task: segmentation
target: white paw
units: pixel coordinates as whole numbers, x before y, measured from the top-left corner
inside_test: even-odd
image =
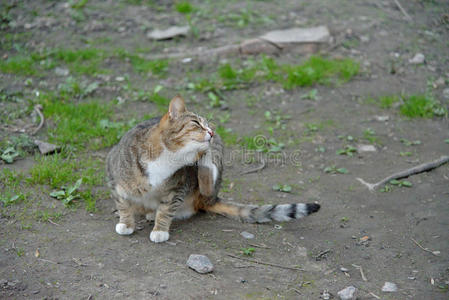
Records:
[[[120,235],[129,235],[133,233],[134,231],[134,229],[126,226],[126,224],[122,223],[117,223],[115,228],[117,233]]]
[[[169,238],[169,234],[168,232],[160,231],[152,231],[150,234],[150,239],[152,242],[159,243],[167,241]]]

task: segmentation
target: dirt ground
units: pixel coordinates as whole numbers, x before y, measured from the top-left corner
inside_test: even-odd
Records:
[[[186,15],[178,12],[173,1],[110,1],[89,0],[78,8],[74,4],[84,1],[11,1],[3,6],[0,55],[5,59],[29,51],[58,48],[79,49],[89,47],[107,50],[122,49],[145,56],[192,51],[235,43],[276,29],[328,25],[333,37],[327,56],[349,58],[360,63],[360,74],[345,83],[284,90],[279,82],[253,83],[243,89],[223,91],[227,104],[220,108],[210,108],[208,93],[185,88],[193,77],[210,77],[224,61],[243,66],[250,58],[224,58],[189,62],[172,59],[163,77],[142,75],[130,69],[121,59],[106,59],[104,65],[111,71],[106,74],[71,74],[84,80],[101,82],[97,90],[87,98],[113,104],[115,120],[141,119],[147,114],[159,114],[153,102],[133,99],[120,77],[126,77],[137,89],[150,90],[161,84],[166,97],[183,94],[191,110],[206,115],[212,112],[216,118],[226,116],[222,123],[238,136],[267,135],[265,111],[291,116],[282,121],[285,129],[275,131],[276,138],[285,142],[283,152],[287,158],[280,161],[269,161],[261,172],[242,175],[242,171],[255,167],[257,162],[247,164],[240,156],[232,156],[241,146],[228,144],[222,198],[243,203],[273,203],[316,202],[322,204],[319,212],[302,220],[286,223],[244,224],[217,215],[203,214],[172,224],[169,243],[156,244],[149,241],[151,224],[142,220],[138,231],[129,237],[119,236],[114,230],[117,219],[110,196],[98,197],[94,209],[87,210],[82,202],[67,208],[49,195],[50,186],[22,183],[30,195],[27,202],[0,206],[0,299],[315,299],[338,298],[337,292],[351,285],[357,288],[356,299],[449,299],[449,164],[408,178],[411,187],[392,186],[391,191],[369,192],[356,178],[375,182],[393,173],[449,154],[449,122],[447,116],[411,119],[401,115],[397,106],[385,109],[367,99],[390,95],[431,93],[447,110],[449,78],[449,2],[444,0],[399,1],[412,20],[407,19],[393,1],[192,1],[191,32],[188,36],[166,41],[151,41],[146,34],[153,29],[188,24]],[[25,75],[0,72],[0,89],[8,93],[23,92],[26,101],[18,103],[0,99],[2,114],[28,108],[27,114],[18,114],[17,120],[3,115],[0,137],[4,141],[17,134],[13,129],[31,123],[30,112],[37,91],[55,89],[66,79],[52,70],[42,74]],[[185,266],[187,259],[192,253],[208,255],[215,268],[211,274],[199,274]],[[0,163],[1,173],[8,169],[27,175],[40,155],[28,153],[11,164]],[[374,144],[376,152],[359,152],[349,156],[335,153],[346,145],[358,146],[363,144]],[[91,157],[103,161],[109,149],[93,150],[78,148],[79,157]],[[297,64],[307,58],[302,54],[285,53],[274,60],[289,64]],[[36,135],[42,140],[49,140],[50,119]],[[398,290],[389,294],[381,290],[385,282],[396,283]],[[347,169],[345,174],[333,174],[322,171],[329,166]],[[290,194],[272,190],[277,183],[292,187]],[[409,62],[418,53],[425,54],[424,64],[414,64]],[[301,96],[317,89],[317,98],[311,101]],[[255,234],[255,239],[245,239],[240,234],[243,230]],[[45,208],[53,218],[35,218]],[[280,266],[258,264],[247,260],[255,260]],[[108,191],[103,183],[95,191]],[[251,255],[244,255],[242,249],[250,249]],[[421,142],[411,146],[404,140]],[[294,271],[281,266],[298,267]]]

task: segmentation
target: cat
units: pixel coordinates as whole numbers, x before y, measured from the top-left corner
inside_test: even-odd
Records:
[[[169,230],[172,220],[189,218],[200,210],[220,214],[246,222],[261,223],[272,221],[288,221],[301,218],[319,210],[321,205],[313,203],[303,204],[304,203],[257,206],[223,202],[217,195],[221,184],[223,168],[223,144],[219,135],[215,133],[204,118],[186,110],[184,99],[178,95],[170,101],[168,111],[164,116],[151,119],[139,124],[127,132],[116,146],[111,149],[106,160],[106,170],[108,183],[120,217],[115,229],[119,235],[131,235],[135,229],[135,214],[145,215],[150,220],[154,219],[154,226],[149,237],[152,242],[159,243],[169,240]]]

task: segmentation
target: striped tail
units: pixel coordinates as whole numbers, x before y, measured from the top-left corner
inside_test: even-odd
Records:
[[[228,217],[240,219],[242,222],[255,223],[262,223],[269,222],[273,220],[278,221],[289,221],[302,218],[316,212],[320,209],[320,205],[313,203],[302,203],[258,206],[256,205],[247,205],[236,203],[219,201],[211,206],[204,207],[204,210],[223,215]]]

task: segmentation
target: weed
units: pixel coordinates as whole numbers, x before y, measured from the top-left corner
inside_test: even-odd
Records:
[[[390,108],[396,103],[400,101],[400,97],[399,97],[395,95],[392,95],[388,96],[383,96],[379,97],[379,103],[380,107],[386,109]]]
[[[324,171],[325,173],[336,174],[347,174],[348,172],[349,171],[345,168],[338,168],[334,165],[324,168],[323,172]]]
[[[301,95],[300,99],[313,100],[317,100],[317,96],[318,92],[317,89],[313,89],[308,92],[308,93]]]
[[[255,252],[255,248],[249,247],[247,248],[241,248],[242,254],[246,255],[247,256],[253,256],[254,252]]]
[[[418,117],[425,118],[430,118],[434,116],[442,116],[447,115],[447,109],[443,106],[431,95],[427,94],[428,95],[413,95],[405,99],[404,98],[404,103],[400,107],[400,113],[405,116],[412,118]]]
[[[412,152],[407,151],[405,152],[401,151],[400,154],[400,156],[404,157],[405,156],[410,157],[408,156],[412,156]]]
[[[375,135],[376,133],[373,129],[369,128],[368,128],[363,131],[363,138],[373,144],[379,143],[379,138]]]
[[[188,14],[192,13],[195,9],[190,3],[191,2],[185,1],[180,1],[175,4],[175,9],[180,13],[184,14]]]
[[[393,185],[400,187],[412,187],[412,183],[408,181],[404,180],[398,181],[400,180],[392,180],[389,182],[392,186]]]
[[[82,178],[79,178],[74,185],[70,186],[62,186],[60,190],[55,190],[50,193],[50,196],[57,199],[62,201],[65,206],[69,206],[72,202],[75,199],[80,197],[80,193],[75,193],[80,187],[82,183]]]
[[[407,146],[413,146],[422,144],[422,142],[420,140],[410,141],[404,138],[402,138],[401,137],[400,142]]]
[[[7,163],[11,164],[18,155],[19,157],[19,152],[12,147],[9,147],[2,151],[0,158],[1,159]]]
[[[341,155],[353,156],[353,153],[357,152],[357,149],[352,146],[348,145],[346,145],[345,148],[337,150],[336,154]]]
[[[4,61],[5,60],[0,60],[0,71],[4,73],[8,73],[22,75],[30,76],[34,75],[38,72],[37,71],[34,65],[34,61],[30,57],[18,56],[13,56],[15,57],[11,57]]]
[[[275,184],[277,185],[273,185],[272,189],[276,191],[284,192],[286,193],[290,193],[292,190],[292,186],[287,184]]]

